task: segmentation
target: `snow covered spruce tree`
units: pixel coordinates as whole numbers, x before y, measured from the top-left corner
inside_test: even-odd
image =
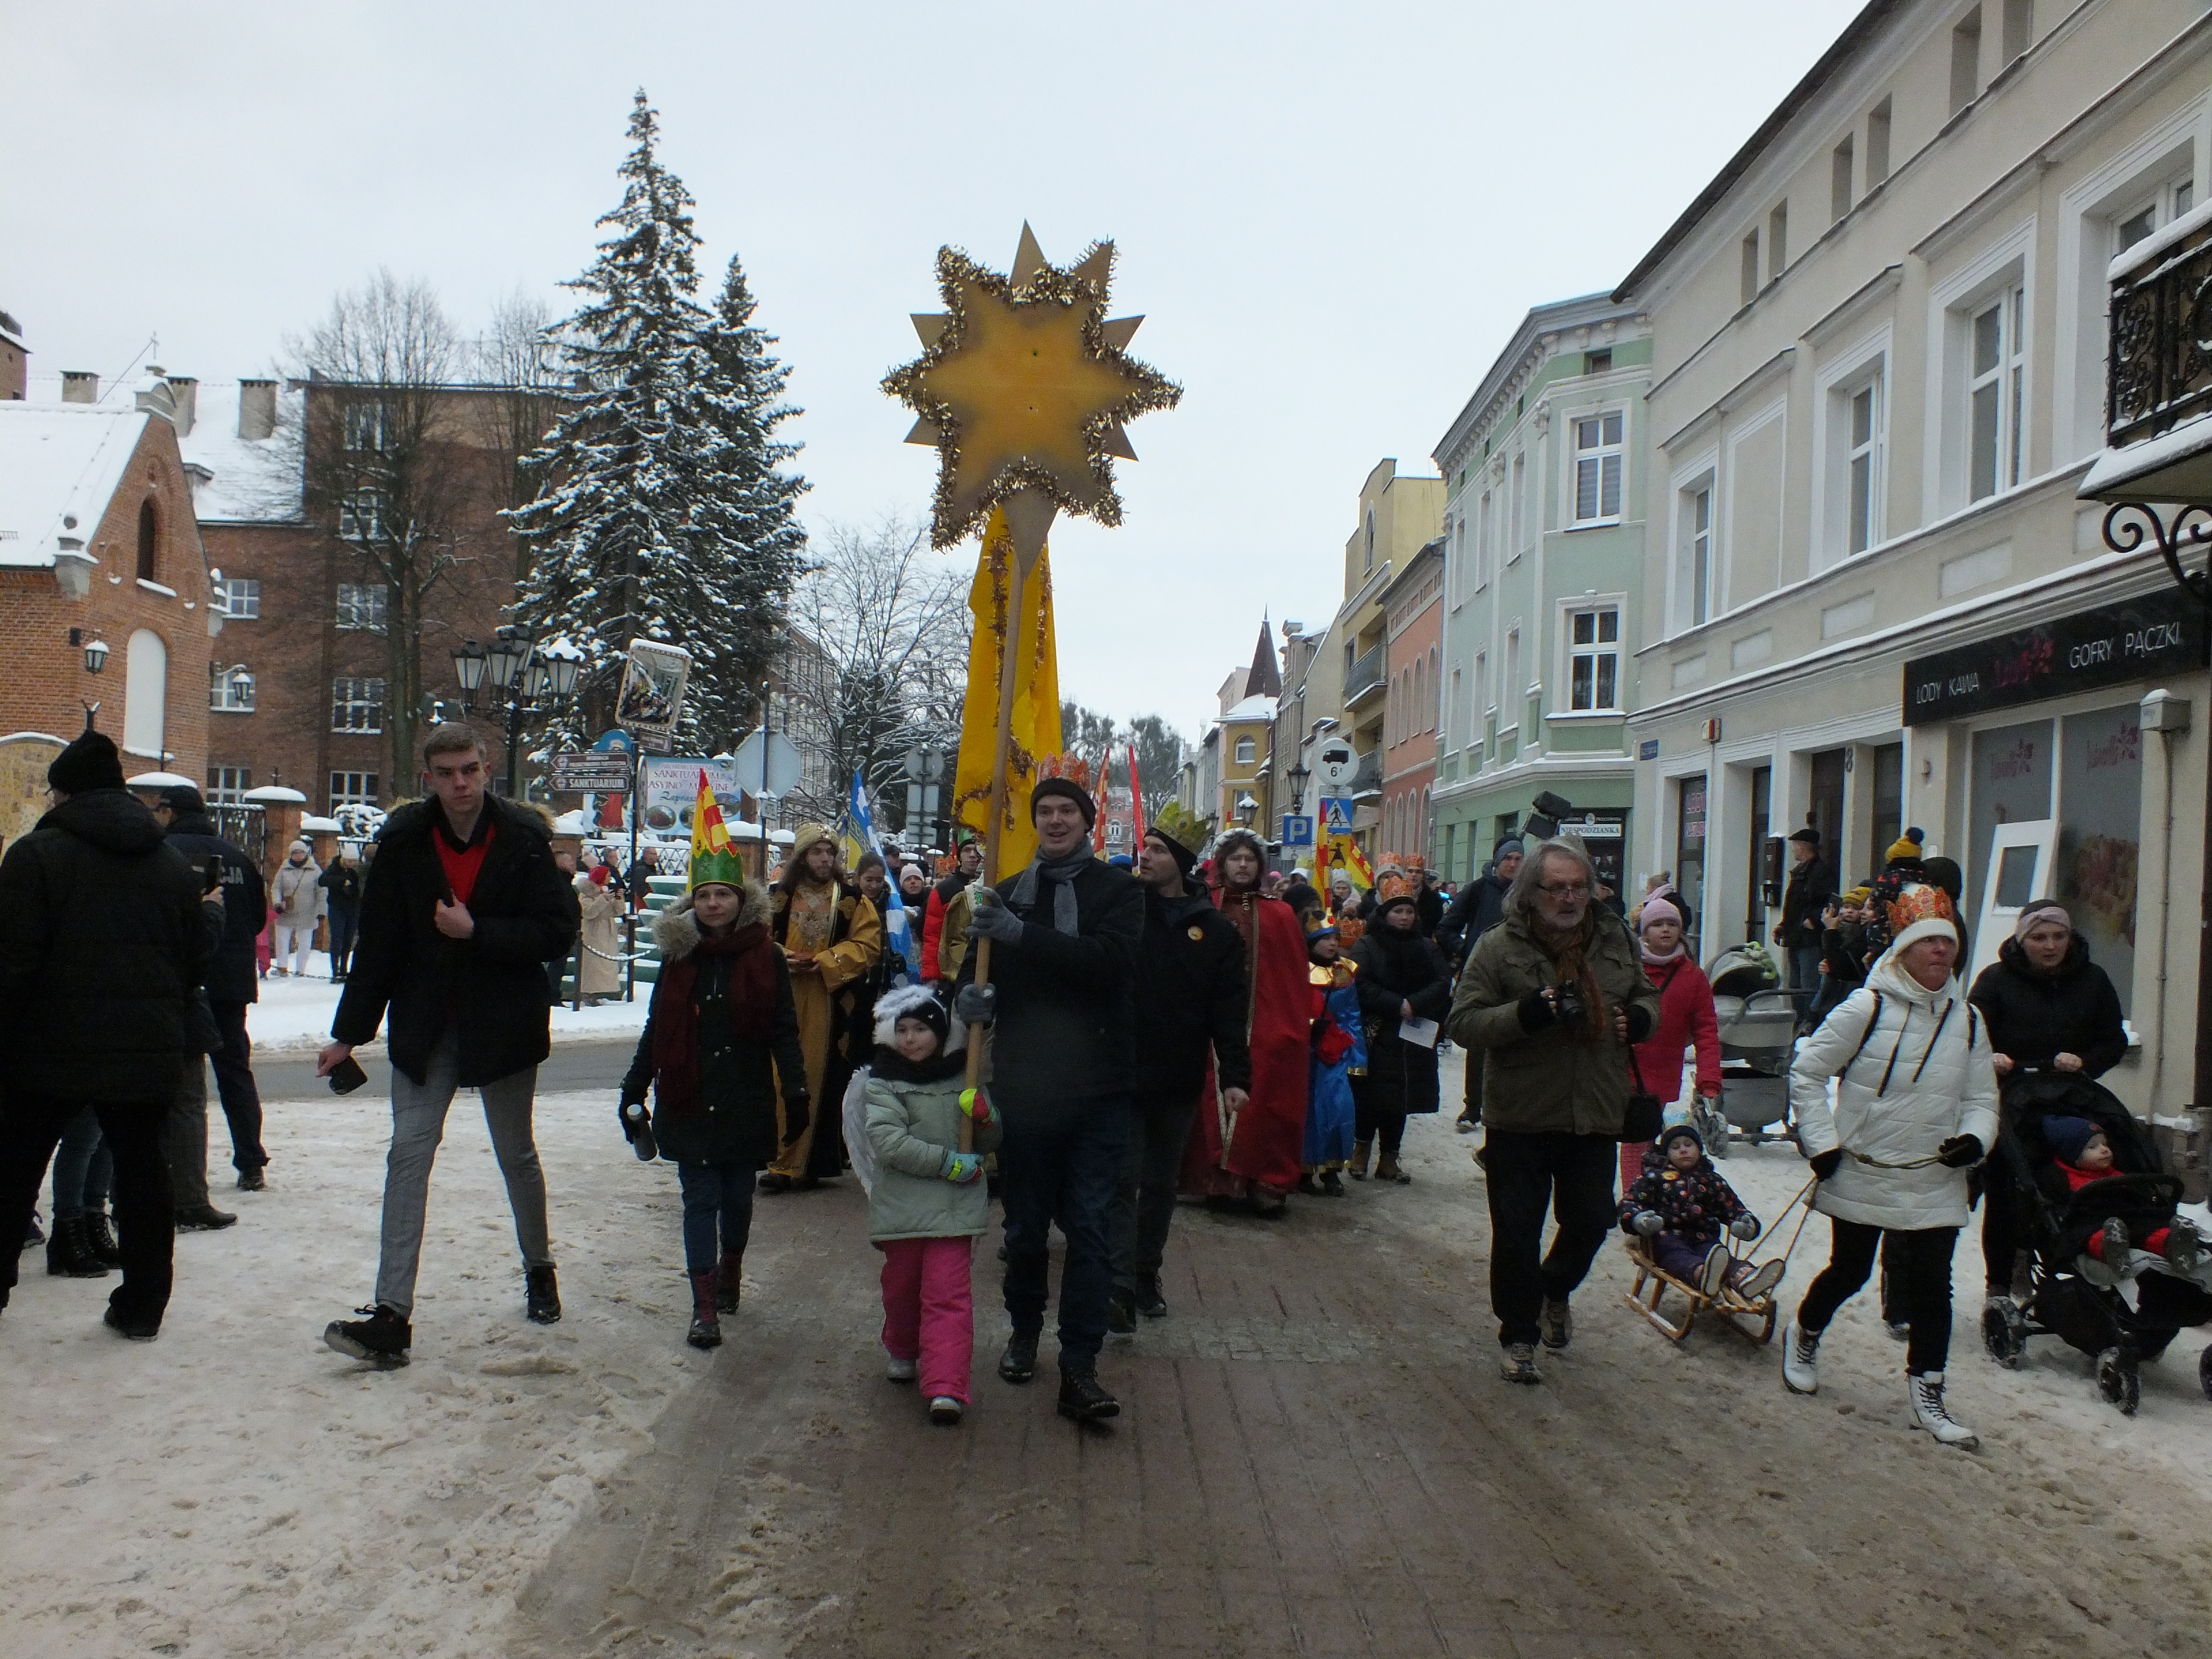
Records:
[[[612,231],[589,270],[568,284],[587,298],[558,332],[572,376],[556,427],[525,465],[537,493],[509,519],[535,553],[518,595],[518,613],[544,639],[566,638],[585,652],[578,737],[610,725],[625,645],[635,635],[683,645],[694,657],[684,718],[685,735],[711,750],[733,741],[754,717],[755,700],[783,628],[784,602],[801,568],[805,535],[792,510],[805,481],[779,469],[799,447],[774,438],[775,427],[798,411],[781,400],[787,370],[767,349],[775,339],[750,324],[755,303],[735,259],[717,309],[700,305],[691,196],[657,156],[658,117],[640,90],[629,122],[623,202],[599,222]]]

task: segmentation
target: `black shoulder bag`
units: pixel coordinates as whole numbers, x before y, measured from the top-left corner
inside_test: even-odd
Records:
[[[1616,1139],[1626,1145],[1656,1141],[1663,1129],[1665,1104],[1658,1097],[1650,1092],[1642,1078],[1632,1043],[1628,1046],[1628,1057],[1636,1087],[1626,1103],[1621,1127]]]

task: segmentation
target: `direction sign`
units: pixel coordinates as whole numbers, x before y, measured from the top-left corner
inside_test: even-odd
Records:
[[[1285,848],[1310,848],[1314,845],[1315,821],[1310,815],[1285,815],[1282,821],[1281,845]]]
[[[558,793],[626,793],[631,787],[631,761],[628,753],[621,750],[564,751],[553,756],[547,779],[547,787]]]
[[[1349,797],[1324,797],[1322,800],[1323,833],[1332,836],[1350,835],[1352,831],[1353,802]]]
[[[803,774],[802,757],[795,744],[783,732],[767,733],[766,775],[763,781],[763,734],[757,728],[745,737],[734,751],[733,771],[740,787],[750,793],[785,796],[799,787]]]

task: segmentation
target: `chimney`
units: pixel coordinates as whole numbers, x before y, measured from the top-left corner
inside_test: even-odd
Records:
[[[252,441],[264,440],[272,436],[276,420],[276,382],[267,379],[251,379],[240,381],[238,435],[240,439]]]
[[[22,343],[21,325],[12,314],[0,310],[0,400],[23,400],[27,396],[28,348]]]
[[[99,376],[94,373],[84,371],[63,371],[63,399],[64,403],[89,404],[97,403],[99,398]]]
[[[168,380],[175,406],[174,423],[179,438],[190,435],[196,422],[197,378],[170,375]]]

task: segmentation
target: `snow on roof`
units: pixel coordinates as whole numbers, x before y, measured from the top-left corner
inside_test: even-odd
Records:
[[[73,554],[92,538],[151,416],[128,404],[120,406],[0,402],[0,568],[52,568],[66,539]]]
[[[242,381],[200,381],[196,393],[196,412],[191,431],[179,437],[179,448],[187,465],[204,468],[212,477],[195,477],[195,513],[202,521],[293,522],[304,516],[302,467],[297,437],[305,394],[289,383],[278,382],[276,396],[276,431],[270,438],[254,440],[238,435]]]
[[[127,787],[133,789],[163,789],[175,787],[198,787],[193,779],[177,774],[163,771],[152,771],[134,775],[125,780]]]
[[[1275,698],[1264,695],[1257,695],[1243,698],[1219,718],[1224,721],[1257,720],[1273,720],[1275,713]]]

